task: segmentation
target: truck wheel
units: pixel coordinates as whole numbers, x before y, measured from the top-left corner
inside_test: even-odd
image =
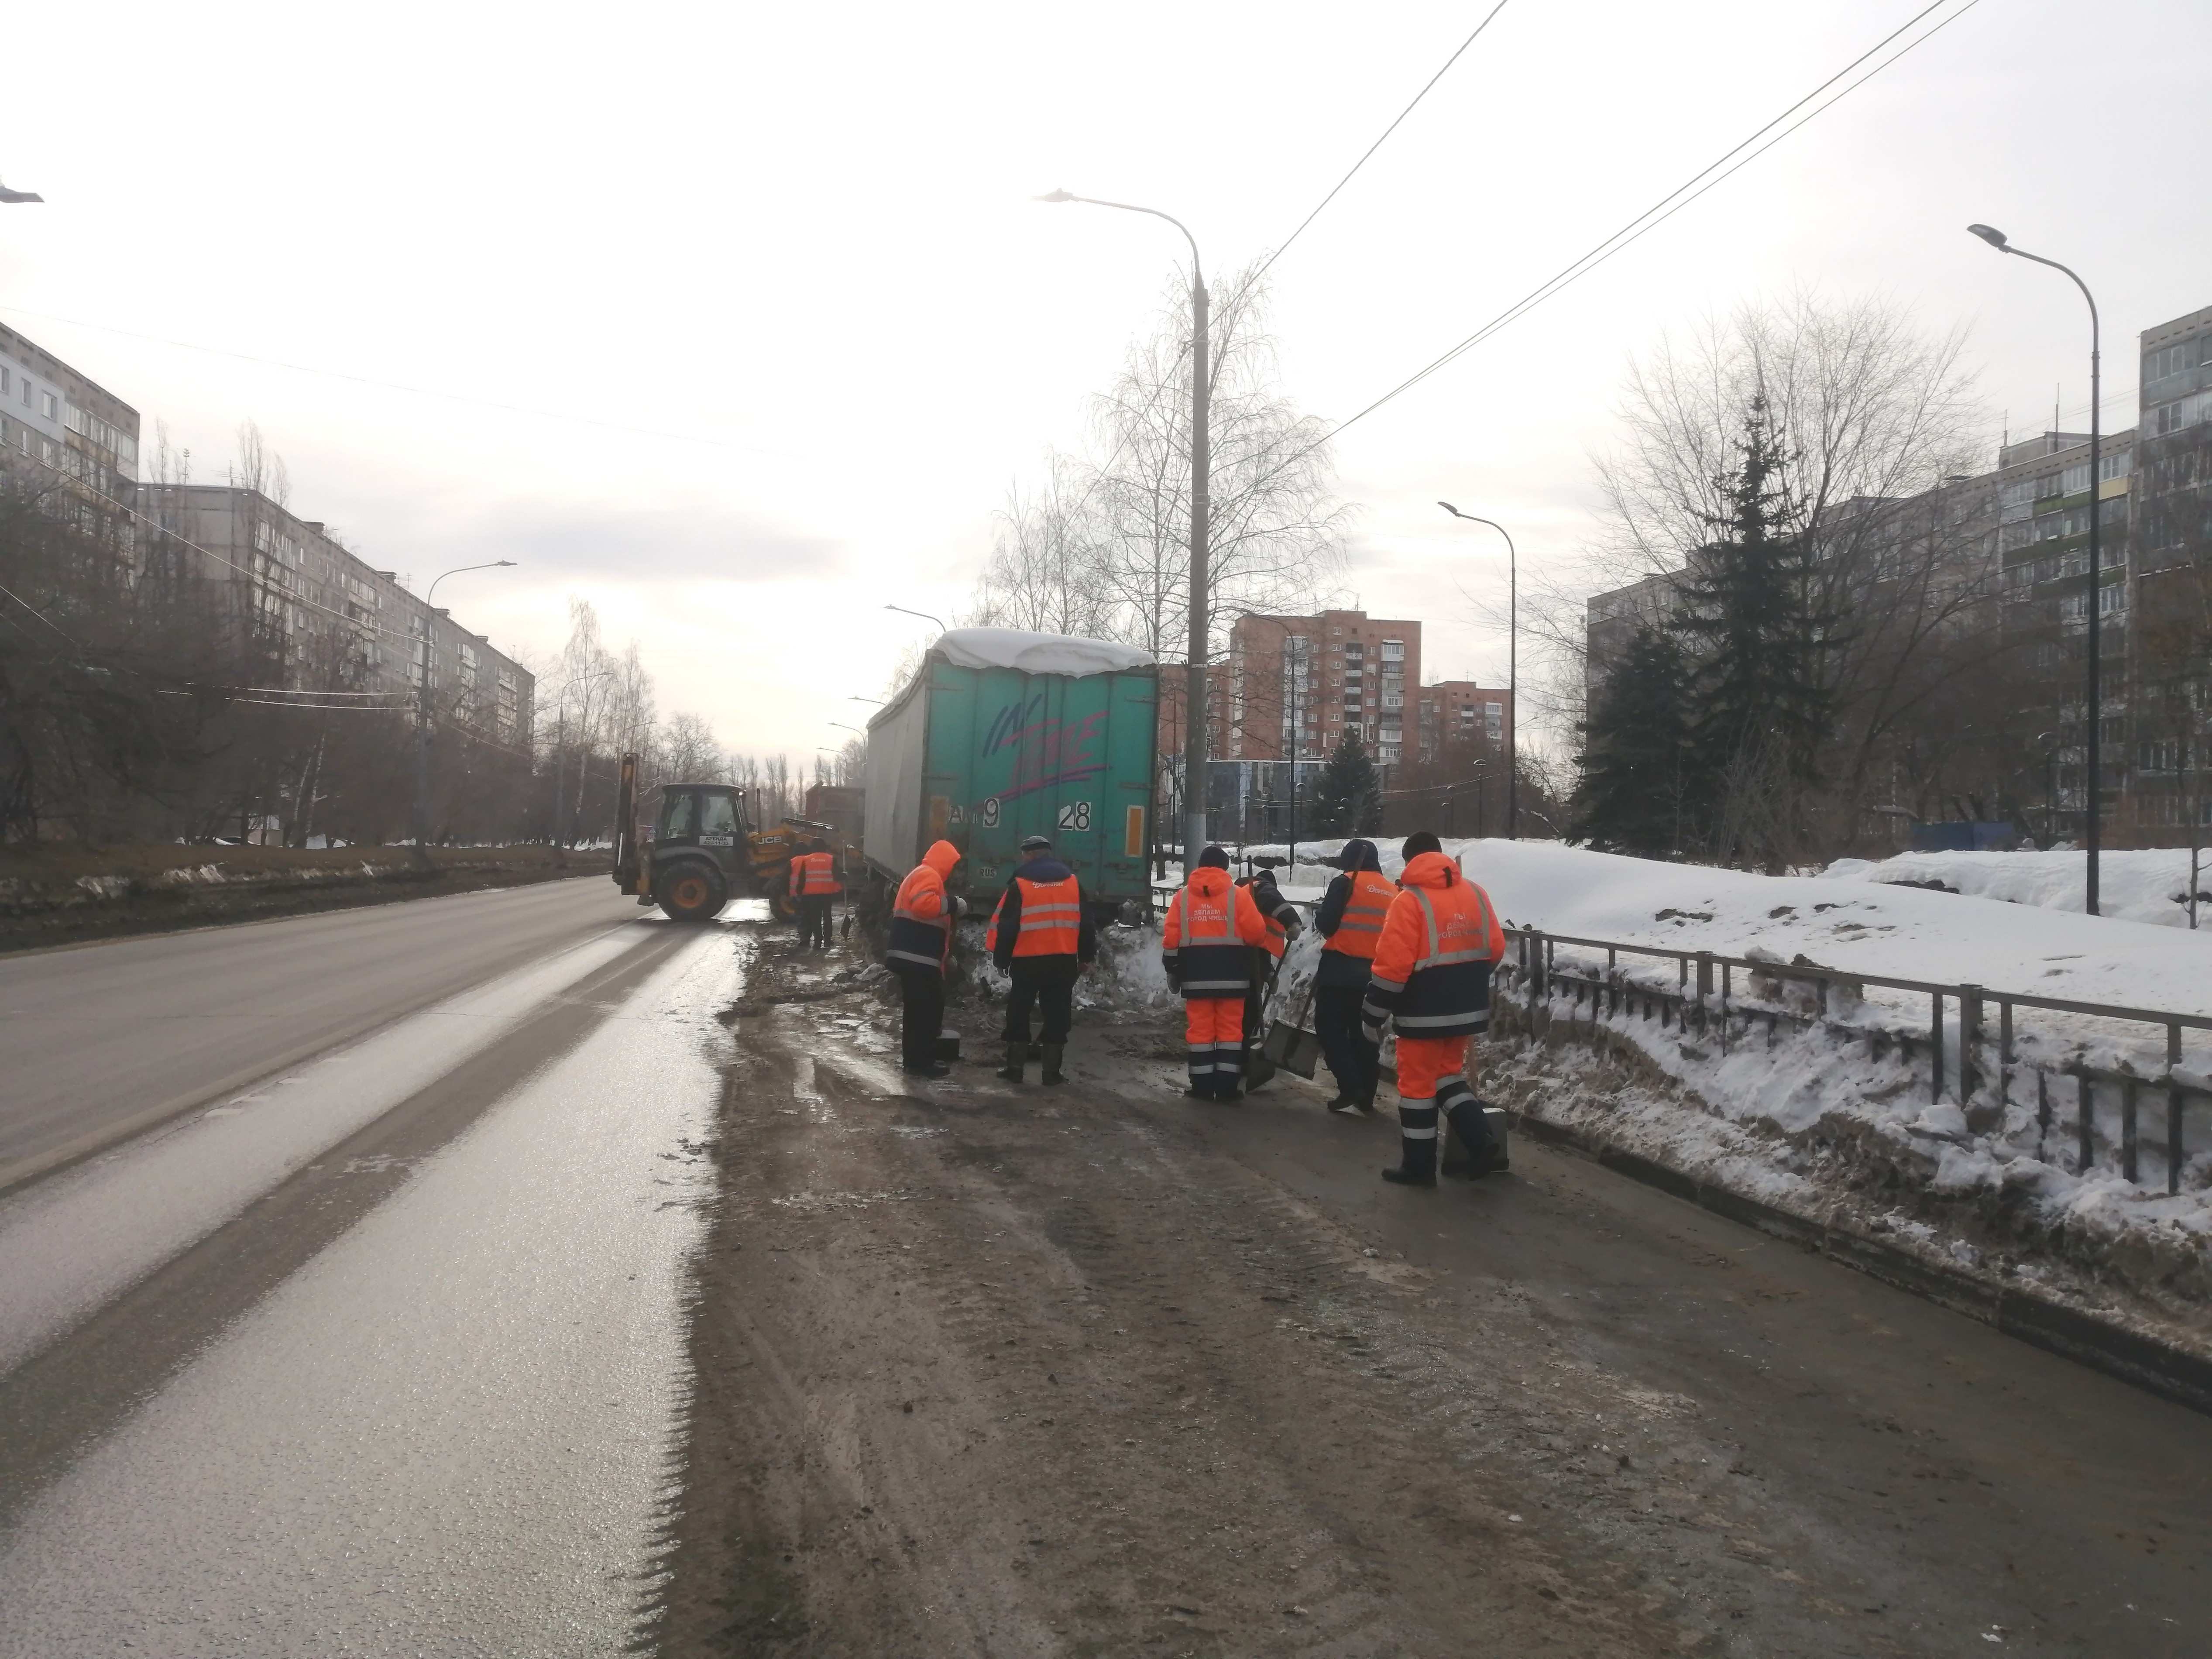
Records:
[[[718,871],[703,864],[684,863],[662,872],[656,881],[654,896],[660,908],[674,921],[701,924],[718,915],[728,902],[727,884]]]

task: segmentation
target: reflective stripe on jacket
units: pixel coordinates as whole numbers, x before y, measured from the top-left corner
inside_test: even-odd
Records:
[[[803,869],[803,886],[799,890],[806,896],[818,896],[840,893],[844,890],[837,874],[836,854],[827,852],[807,854],[799,862]]]
[[[999,967],[1010,970],[1015,960],[1072,957],[1087,963],[1096,954],[1096,927],[1085,912],[1078,877],[1068,866],[1047,854],[1040,854],[1019,866],[1002,891],[987,932],[987,945]]]
[[[1164,933],[1163,962],[1170,976],[1180,976],[1180,991],[1184,999],[1243,996],[1252,979],[1247,949],[1264,943],[1267,925],[1248,889],[1234,885],[1226,870],[1201,865],[1170,902]]]
[[[1371,962],[1375,956],[1385,919],[1398,894],[1397,885],[1378,872],[1361,870],[1347,877],[1352,888],[1334,930],[1324,942],[1323,950]]]
[[[1504,950],[1504,933],[1487,895],[1441,853],[1425,853],[1410,862],[1382,925],[1365,994],[1362,1018],[1372,1028],[1391,1020],[1401,1037],[1441,1037],[1474,1035],[1487,1027],[1491,971]]]
[[[958,850],[950,842],[939,840],[930,848],[921,864],[902,882],[894,902],[885,954],[886,963],[905,971],[921,970],[941,975],[946,967],[961,901],[945,892],[945,880],[960,859]]]

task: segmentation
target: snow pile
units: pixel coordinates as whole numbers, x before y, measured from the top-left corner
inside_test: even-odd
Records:
[[[1110,641],[1024,630],[967,627],[942,633],[932,650],[951,665],[977,670],[1003,668],[1030,673],[1079,677],[1153,666],[1153,655],[1139,648]]]
[[[2060,911],[2082,912],[2086,900],[2086,857],[2081,852],[1911,853],[1877,861],[1844,859],[1830,865],[1822,875],[1831,880],[1909,885]],[[2188,848],[2105,852],[2100,855],[2100,907],[2104,917],[2187,928],[2191,855]],[[2197,870],[2200,930],[2212,930],[2212,852],[2201,852]]]

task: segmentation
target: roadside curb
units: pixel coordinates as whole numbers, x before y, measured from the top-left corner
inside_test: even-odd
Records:
[[[2027,1291],[1999,1285],[1930,1261],[1881,1239],[1802,1216],[1605,1142],[1585,1131],[1539,1118],[1519,1108],[1509,1108],[1514,1129],[1537,1141],[1576,1152],[1633,1180],[1771,1237],[1793,1243],[2039,1348],[2090,1367],[2180,1405],[2212,1416],[2212,1359]]]

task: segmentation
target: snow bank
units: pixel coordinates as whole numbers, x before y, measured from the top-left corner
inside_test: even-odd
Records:
[[[1830,880],[1938,887],[1945,892],[2060,911],[2082,912],[2086,899],[2086,857],[2081,852],[1911,853],[1877,861],[1843,859],[1821,873]],[[2191,854],[2187,848],[2105,852],[2100,855],[2100,905],[2105,917],[2186,929]],[[2200,854],[2197,877],[2201,930],[2212,930],[2212,851]]]
[[[1034,674],[1046,673],[1079,677],[1153,665],[1153,655],[1139,648],[1109,641],[1024,630],[980,628],[951,629],[939,636],[932,649],[951,665],[975,669],[1006,668]]]

